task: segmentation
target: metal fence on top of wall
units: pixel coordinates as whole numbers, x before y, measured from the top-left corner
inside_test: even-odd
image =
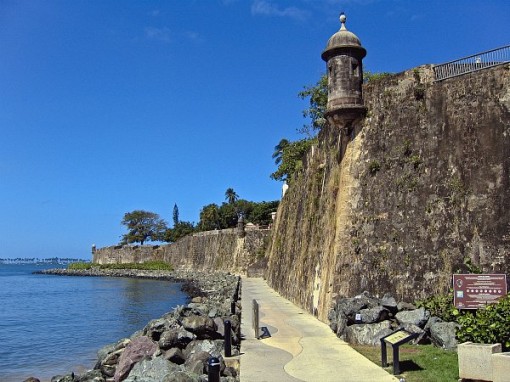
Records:
[[[440,81],[449,78],[503,64],[510,62],[510,45],[502,47],[476,54],[456,60],[446,63],[438,65],[433,67],[435,77],[435,81]]]

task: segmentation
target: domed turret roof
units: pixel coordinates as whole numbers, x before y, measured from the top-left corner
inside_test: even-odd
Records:
[[[345,14],[341,13],[340,16],[341,27],[340,30],[330,37],[327,44],[325,49],[322,54],[321,57],[326,61],[333,55],[338,51],[346,48],[359,50],[360,58],[363,58],[366,54],[365,48],[363,48],[359,39],[355,34],[347,30],[345,26],[346,18]]]

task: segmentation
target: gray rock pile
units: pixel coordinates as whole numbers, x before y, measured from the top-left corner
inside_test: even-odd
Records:
[[[93,369],[79,376],[73,374],[52,377],[51,382],[133,382],[137,381],[152,382],[166,382],[173,381],[192,382],[207,381],[208,361],[210,357],[217,357],[221,364],[220,369],[221,381],[226,382],[239,381],[237,368],[225,363],[224,355],[225,321],[231,321],[232,355],[238,355],[240,343],[240,303],[232,304],[232,299],[238,296],[240,279],[236,276],[222,273],[210,274],[185,271],[172,277],[187,280],[183,288],[190,296],[194,296],[187,305],[180,306],[160,318],[152,320],[141,330],[129,337],[104,347],[98,351],[98,359]]]
[[[329,313],[328,317],[331,329],[342,339],[353,344],[380,346],[380,339],[398,329],[402,328],[409,332],[419,334],[413,342],[421,344],[432,343],[445,349],[455,349],[457,345],[455,334],[458,324],[451,322],[443,322],[439,317],[431,317],[429,312],[422,307],[418,308],[411,304],[403,302],[397,302],[395,298],[387,294],[380,299],[369,295],[367,291],[352,298],[338,298],[333,308]]]

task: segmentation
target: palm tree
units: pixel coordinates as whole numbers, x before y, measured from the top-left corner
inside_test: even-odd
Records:
[[[233,188],[228,188],[225,193],[225,198],[228,202],[229,204],[233,204],[237,201],[239,197]]]
[[[280,140],[280,142],[274,147],[274,151],[271,158],[275,159],[275,164],[277,165],[282,161],[282,157],[284,149],[288,146],[290,142],[286,139],[284,138]]]

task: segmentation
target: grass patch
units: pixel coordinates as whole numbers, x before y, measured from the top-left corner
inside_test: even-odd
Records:
[[[99,269],[122,269],[145,270],[161,270],[172,271],[174,267],[170,264],[166,263],[162,261],[149,261],[142,263],[135,263],[113,264],[98,264],[86,262],[78,262],[72,263],[68,265],[68,269],[75,270],[86,270],[94,268]]]
[[[93,264],[89,262],[75,262],[68,264],[67,269],[74,270],[87,270],[92,268]]]
[[[431,345],[402,345],[399,353],[401,374],[407,382],[457,382],[459,378],[458,375],[458,359],[456,351],[446,351]],[[381,348],[375,347],[364,345],[351,345],[354,349],[379,366],[381,365]],[[393,371],[391,346],[387,346],[388,359],[389,367],[385,368],[391,375]]]

